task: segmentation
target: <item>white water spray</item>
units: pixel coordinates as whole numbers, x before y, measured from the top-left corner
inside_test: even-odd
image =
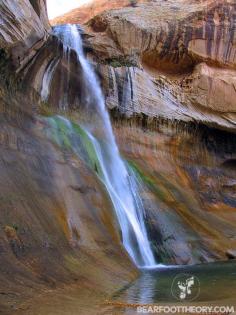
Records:
[[[47,101],[49,96],[51,84],[53,76],[54,73],[59,62],[59,59],[55,59],[51,61],[46,70],[43,77],[41,92],[41,98],[43,101]]]
[[[150,246],[144,221],[145,215],[141,199],[132,180],[127,171],[125,165],[120,156],[113,133],[111,124],[108,113],[105,107],[105,103],[101,89],[98,80],[92,67],[85,57],[81,37],[76,25],[66,25],[60,30],[60,26],[56,31],[57,35],[62,39],[65,45],[76,51],[80,63],[82,67],[84,79],[87,87],[87,92],[85,92],[85,102],[93,109],[96,116],[96,127],[87,126],[89,129],[88,134],[94,146],[103,174],[103,180],[111,199],[120,225],[122,236],[122,240],[125,247],[130,256],[136,264],[141,267],[151,267],[156,265],[154,257]],[[97,130],[99,135],[96,134]]]

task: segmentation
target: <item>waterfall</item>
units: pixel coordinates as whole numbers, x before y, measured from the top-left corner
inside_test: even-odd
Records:
[[[42,83],[41,94],[41,99],[46,102],[48,99],[50,93],[50,89],[53,75],[59,62],[59,59],[53,59],[49,64],[44,74]]]
[[[92,67],[84,55],[82,40],[77,25],[67,25],[65,26],[56,28],[56,34],[62,39],[63,43],[71,49],[75,50],[82,68],[85,85],[84,92],[84,102],[88,110],[96,119],[94,124],[88,123],[85,127],[96,152],[103,175],[102,179],[112,201],[120,227],[122,236],[122,241],[127,251],[137,266],[144,267],[150,267],[155,265],[155,261],[148,238],[144,222],[145,213],[141,199],[138,195],[137,190],[120,156],[118,148],[116,143],[108,113],[106,109],[102,91],[95,73]]]

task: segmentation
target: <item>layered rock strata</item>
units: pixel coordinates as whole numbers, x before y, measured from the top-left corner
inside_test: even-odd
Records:
[[[236,50],[235,41],[235,16],[236,8],[234,2],[225,0],[215,1],[173,1],[156,1],[146,4],[141,4],[134,8],[125,8],[104,13],[93,18],[89,24],[87,43],[89,49],[92,49],[97,62],[106,65],[100,67],[100,73],[104,79],[108,106],[115,106],[122,112],[126,111],[128,115],[141,112],[148,116],[160,116],[172,119],[176,118],[184,121],[188,120],[204,123],[208,125],[233,130],[235,129],[236,94],[235,83]]]

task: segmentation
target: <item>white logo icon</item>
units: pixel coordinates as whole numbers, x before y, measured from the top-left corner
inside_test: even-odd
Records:
[[[185,300],[192,301],[198,297],[200,293],[200,284],[199,279],[195,276],[188,274],[178,274],[174,279],[172,283],[171,291],[173,296],[178,300],[183,301]]]
[[[179,298],[182,300],[186,299],[187,295],[191,295],[192,293],[191,289],[194,284],[194,278],[193,276],[189,278],[184,282],[178,281],[178,286],[180,290]]]

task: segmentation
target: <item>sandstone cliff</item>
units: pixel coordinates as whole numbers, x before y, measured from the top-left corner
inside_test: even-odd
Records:
[[[30,0],[13,1],[3,0],[0,4],[1,17],[0,32],[0,46],[2,51],[4,50],[7,55],[10,56],[15,66],[19,68],[23,66],[35,55],[37,51],[43,44],[47,38],[50,27],[47,15],[45,0]]]
[[[87,45],[92,50],[98,63],[102,63],[100,67],[101,75],[104,79],[105,90],[108,97],[107,102],[109,107],[117,106],[122,112],[126,111],[128,115],[141,112],[148,116],[160,116],[172,119],[176,118],[185,121],[193,121],[202,122],[209,125],[234,130],[236,105],[235,74],[236,65],[235,52],[235,1],[220,0],[216,1],[170,1],[155,1],[145,4],[141,4],[134,8],[125,8],[104,13],[93,18],[89,23]],[[118,84],[115,78],[122,79]]]
[[[49,118],[50,112],[49,106],[44,110],[44,103],[39,99],[44,75],[51,62],[58,62],[58,81],[54,81],[59,87],[63,77],[61,91],[62,95],[58,98],[56,87],[54,97],[58,112],[60,102],[66,89],[67,76],[70,72],[71,79],[77,77],[75,84],[79,81],[79,67],[75,53],[72,51],[69,65],[63,57],[64,50],[61,42],[50,34],[50,26],[47,20],[45,2],[41,1],[0,1],[1,16],[0,31],[0,162],[1,175],[0,182],[1,187],[0,200],[1,215],[0,238],[1,256],[0,279],[0,313],[7,315],[21,311],[25,315],[34,303],[32,299],[38,296],[46,296],[54,289],[61,289],[65,287],[69,290],[74,288],[81,308],[90,303],[85,296],[94,295],[94,302],[99,303],[113,290],[120,288],[138,274],[123,248],[117,230],[117,221],[109,210],[112,206],[106,192],[91,167],[87,164],[89,158],[77,157],[72,151],[72,140],[66,139],[64,120],[57,117]],[[83,137],[83,130],[78,128],[78,141],[85,140],[84,146],[86,149],[86,141]],[[113,261],[115,256],[119,257],[116,265]],[[69,67],[75,65],[74,71],[69,71]],[[70,89],[75,91],[75,85]]]
[[[83,24],[87,22],[92,18],[101,12],[128,6],[132,6],[133,7],[137,5],[139,3],[146,2],[149,0],[111,0],[113,1],[107,0],[92,0],[87,4],[83,5],[78,8],[71,11],[50,21],[52,25],[58,25],[70,23],[73,24]]]
[[[142,186],[141,197],[145,203],[147,227],[157,261],[169,264],[187,264],[226,260],[235,248],[235,186],[235,135],[209,129],[197,124],[202,123],[235,132],[235,9],[234,1],[158,1],[104,13],[93,18],[82,34],[86,51],[93,62],[103,86],[108,106],[114,119],[114,129],[129,170],[137,175]],[[7,314],[20,310],[25,315],[34,302],[29,300],[40,293],[46,297],[52,289],[73,286],[77,288],[76,297],[81,297],[87,304],[78,306],[87,313],[91,303],[85,295],[96,297],[96,303],[101,303],[107,295],[133,279],[138,273],[122,247],[119,230],[106,189],[96,175],[98,171],[97,158],[78,122],[83,122],[82,114],[86,104],[83,92],[86,87],[81,70],[81,64],[74,51],[65,48],[60,40],[52,34],[48,23],[44,1],[11,1],[3,0],[0,4],[2,14],[0,28],[0,110],[1,129],[0,138],[1,157],[0,161],[1,179],[0,206],[2,210],[0,235],[1,249],[1,310]],[[42,99],[43,82],[48,83],[47,97]],[[88,118],[95,126],[94,111],[90,109]],[[51,81],[47,79],[53,68]],[[155,133],[150,129],[155,124]]]
[[[148,131],[149,120],[141,119],[139,123],[132,123],[128,120],[123,119],[114,122],[114,128],[119,147],[132,170],[137,173],[142,183],[142,197],[146,211],[146,221],[157,260],[165,264],[197,264],[227,259],[228,255],[236,246],[235,223],[235,216],[236,202],[235,198],[236,186],[235,175],[236,177],[235,161],[236,153],[235,136],[201,127],[201,131],[185,126],[179,122],[173,130],[168,122],[156,124],[154,132]]]

